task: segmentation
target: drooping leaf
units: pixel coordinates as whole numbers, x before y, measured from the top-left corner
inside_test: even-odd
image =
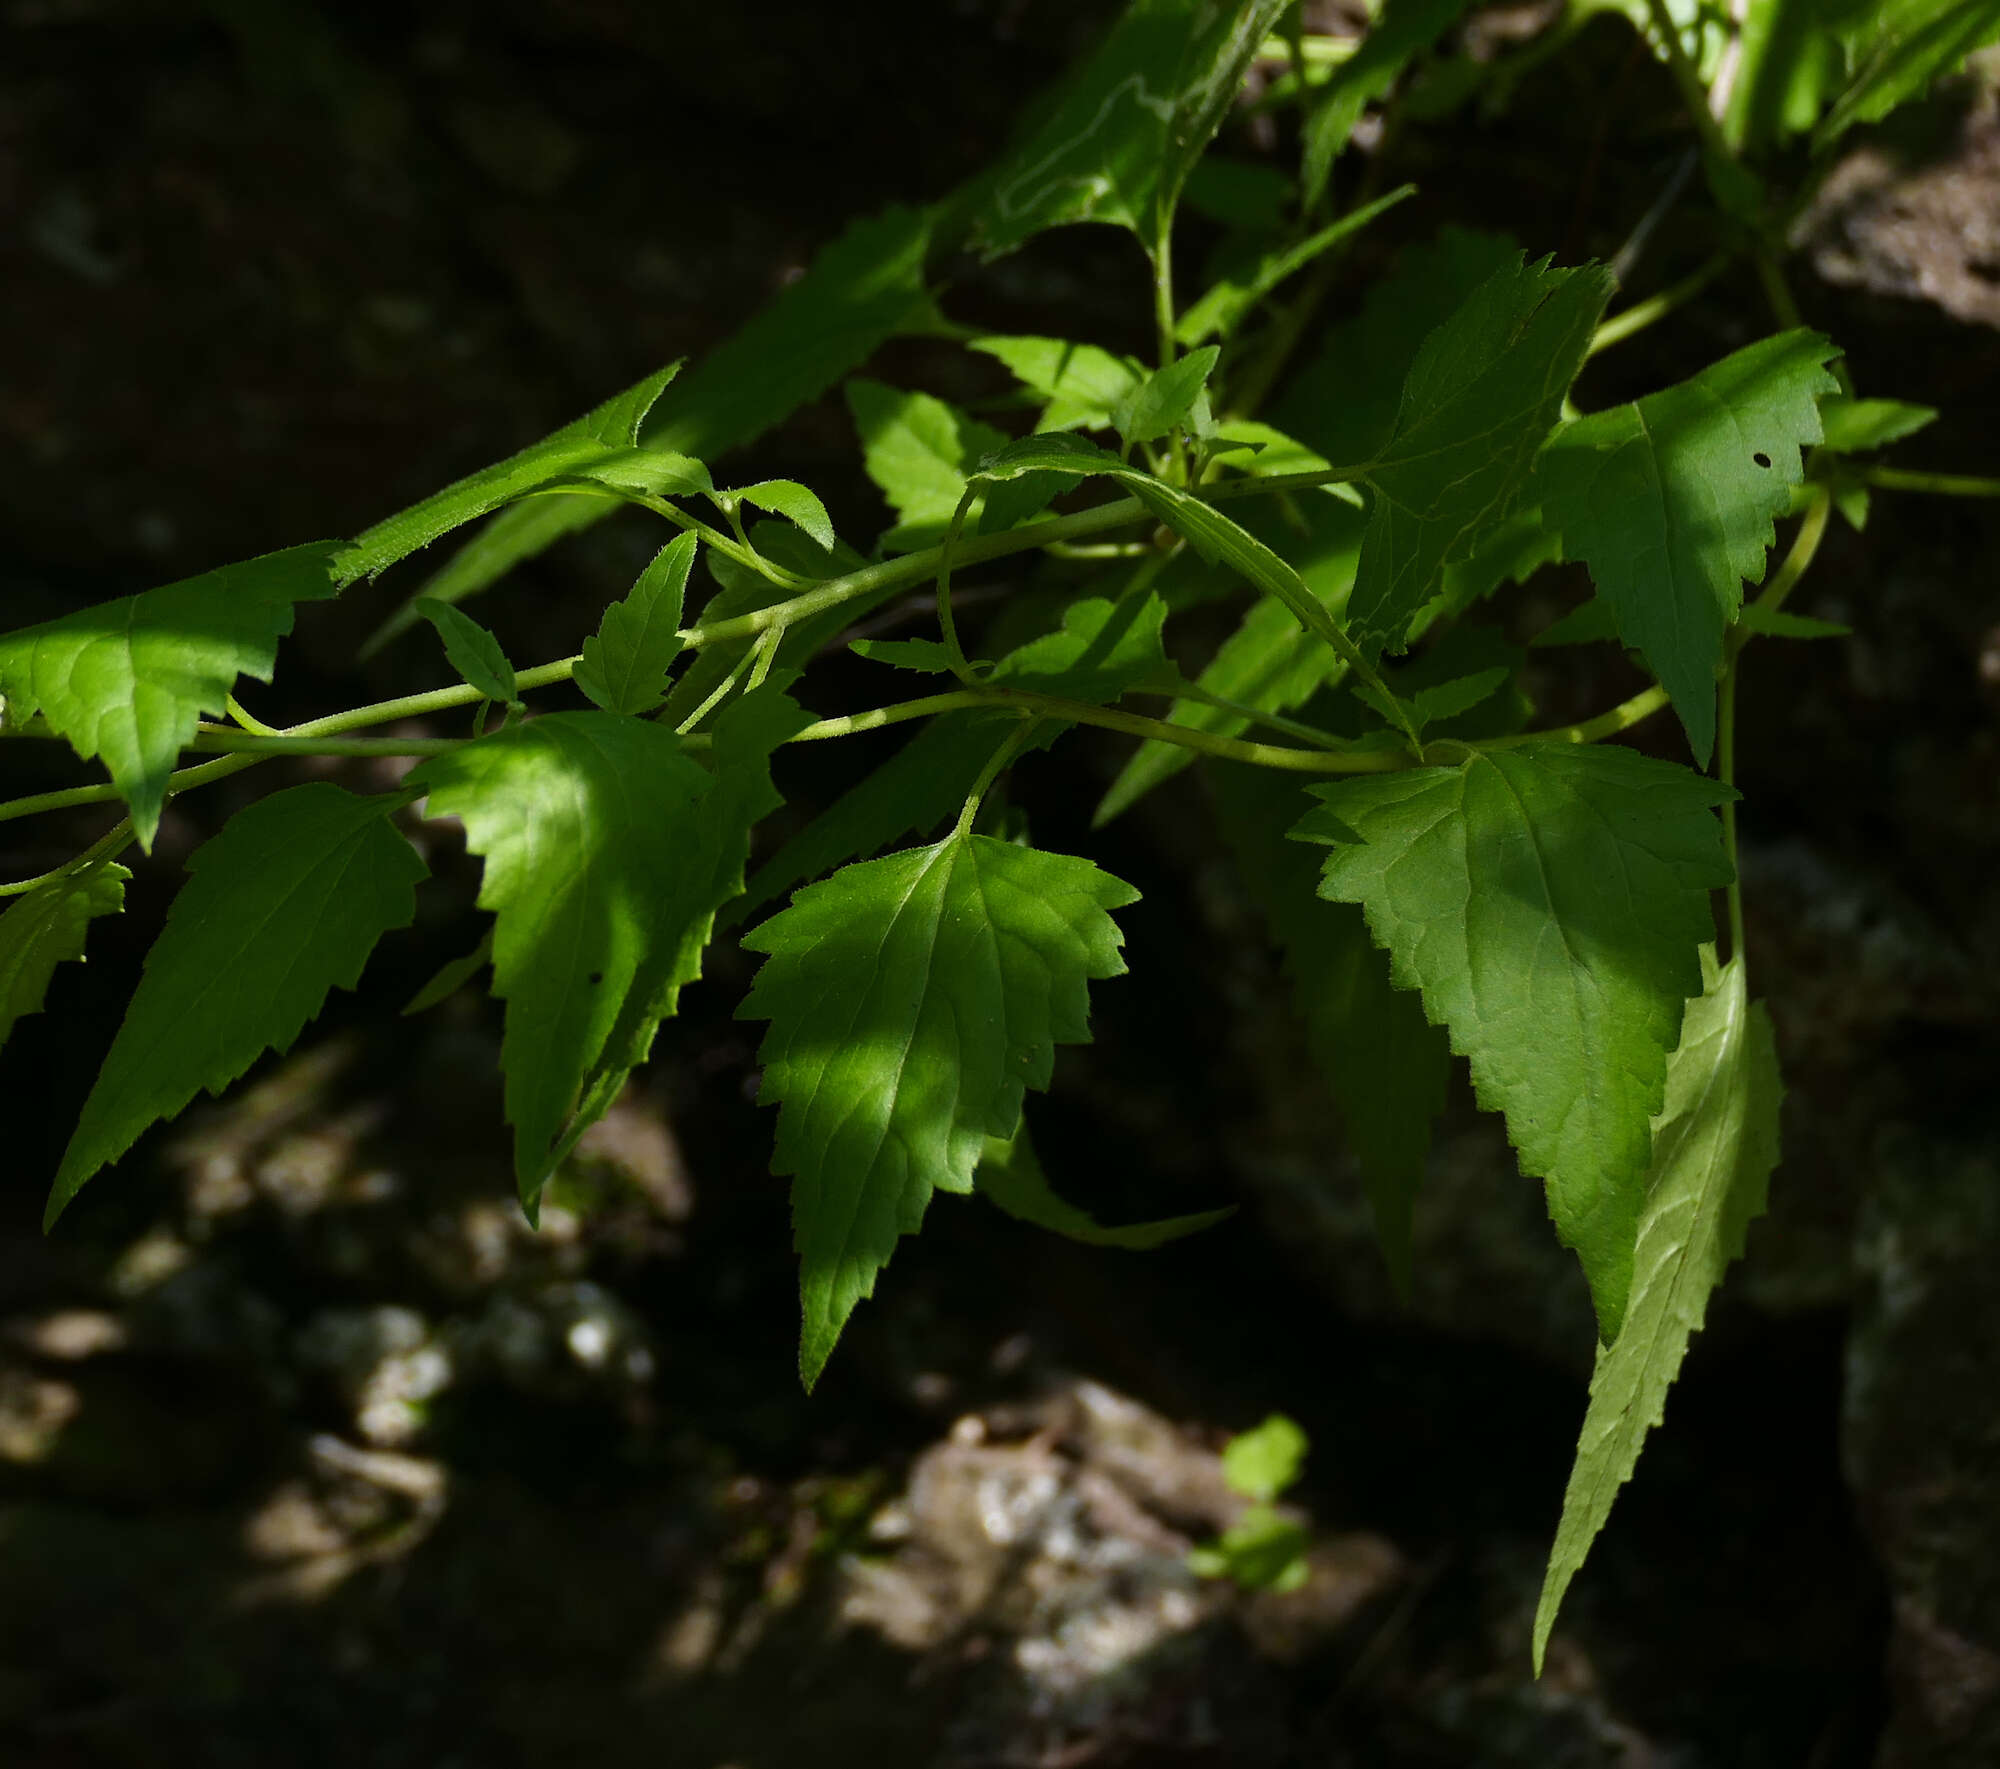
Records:
[[[4,1045],[18,1019],[43,1010],[47,987],[59,962],[83,959],[88,925],[94,918],[123,911],[123,886],[132,873],[114,862],[102,862],[45,884],[8,902],[0,918],[0,1045]]]
[[[993,335],[970,340],[969,348],[996,357],[1018,380],[1048,401],[1034,428],[1040,432],[1111,428],[1113,411],[1137,386],[1144,372],[1132,361],[1091,345],[1046,337]]]
[[[821,548],[830,551],[836,544],[835,532],[829,515],[821,499],[806,486],[792,480],[769,480],[734,490],[727,494],[731,499],[763,509],[793,522]]]
[[[335,565],[343,586],[364,577],[372,577],[456,528],[482,517],[547,481],[584,472],[629,452],[638,444],[641,426],[653,404],[680,366],[678,361],[659,370],[549,436],[492,465],[463,478],[405,510],[372,526],[339,555]],[[432,585],[433,599],[448,601],[457,598],[437,595]]]
[[[1606,1343],[1616,1339],[1625,1310],[1654,1116],[1684,999],[1702,988],[1698,950],[1714,933],[1708,893],[1730,878],[1714,807],[1735,795],[1726,785],[1620,747],[1530,743],[1470,753],[1462,764],[1359,778],[1310,789],[1324,804],[1298,825],[1298,838],[1329,845],[1320,892],[1331,900],[1361,904],[1375,940],[1389,950],[1396,987],[1421,991],[1426,1012],[1468,1061],[1480,1103],[1503,1114],[1525,1173],[1546,1180],[1551,1215],[1562,1239],[1580,1255]]]
[[[331,597],[337,589],[329,566],[339,544],[323,541],[266,555],[0,636],[0,691],[14,720],[25,720],[38,711],[86,759],[100,756],[130,811],[140,845],[149,852],[176,759],[204,714],[221,716],[240,675],[270,681],[278,640],[292,630],[295,603]]]
[[[890,387],[858,376],[846,383],[846,397],[863,445],[865,469],[901,519],[887,540],[892,547],[907,549],[936,543],[950,524],[970,473],[984,456],[1000,448],[1005,440],[1001,433],[927,394]]]
[[[1260,596],[1196,681],[1209,694],[1260,712],[1285,713],[1303,704],[1318,688],[1344,673],[1346,665],[1326,644],[1306,633],[1284,604]],[[1248,515],[1272,541],[1283,546],[1299,576],[1333,620],[1341,617],[1352,583],[1364,524],[1358,510],[1317,498],[1303,510],[1304,533],[1284,535],[1269,516]],[[1157,739],[1140,745],[1107,790],[1092,818],[1100,826],[1190,764],[1191,751]],[[1248,716],[1194,700],[1180,700],[1167,715],[1169,722],[1226,736],[1240,735],[1252,723]]]
[[[1197,346],[1213,336],[1228,337],[1263,298],[1334,246],[1343,242],[1389,209],[1416,193],[1416,185],[1406,184],[1344,216],[1300,242],[1262,255],[1239,274],[1219,280],[1180,316],[1176,326],[1176,338],[1183,346]]]
[[[1430,47],[1469,6],[1472,0],[1385,0],[1359,50],[1336,68],[1316,93],[1306,122],[1302,199],[1308,214],[1318,207],[1334,162],[1346,144],[1366,105],[1383,97],[1410,61]]]
[[[202,1088],[218,1095],[266,1049],[285,1052],[334,986],[352,988],[380,936],[414,918],[414,888],[426,867],[388,819],[407,793],[361,798],[329,783],[315,782],[280,791],[241,810],[189,858],[187,882],[177,895],[63,1156],[44,1219],[50,1225],[92,1174],[121,1156],[151,1123],[176,1115]]]
[[[648,713],[666,697],[668,669],[683,648],[678,632],[683,610],[685,588],[698,543],[696,534],[689,530],[661,549],[622,600],[608,606],[596,634],[585,640],[573,677],[579,689],[604,710],[632,714]]]
[[[1057,1195],[1049,1183],[1024,1125],[1011,1138],[987,1137],[974,1176],[975,1189],[1006,1214],[1084,1244],[1144,1251],[1204,1230],[1234,1214],[1227,1208],[1108,1228]]]
[[[1211,345],[1192,351],[1149,375],[1122,401],[1114,413],[1114,424],[1128,447],[1166,437],[1187,418],[1220,356],[1219,347]]]
[[[1122,973],[1120,935],[1108,912],[1137,899],[1132,888],[1081,860],[956,831],[937,844],[848,867],[797,894],[789,907],[747,935],[744,944],[769,956],[740,1012],[772,1022],[763,1046],[764,1092],[779,1108],[774,1172],[791,1175],[804,1321],[799,1368],[810,1387],[855,1305],[869,1294],[901,1235],[916,1231],[933,1190],[968,1192],[987,1137],[1013,1134],[1025,1088],[1048,1085],[1055,1045],[1088,1039],[1087,983]]]
[[[1436,593],[1444,566],[1470,554],[1481,538],[1499,525],[1519,501],[1537,452],[1550,433],[1614,283],[1602,268],[1555,270],[1546,261],[1532,266],[1517,259],[1485,281],[1455,313],[1426,339],[1406,377],[1394,425],[1365,476],[1376,495],[1347,612],[1350,632],[1368,645],[1400,650],[1416,612]]]
[[[898,207],[852,224],[761,312],[673,384],[650,412],[641,438],[649,445],[712,461],[743,447],[862,363],[884,340],[900,332],[930,330],[937,319],[922,273],[934,219],[931,212]],[[550,496],[513,506],[492,517],[425,583],[422,593],[454,603],[475,594],[559,540],[610,515],[618,506],[590,497]],[[415,618],[407,603],[370,641],[371,648],[406,627]]]
[[[1283,953],[1285,971],[1311,1054],[1333,1093],[1367,1192],[1378,1239],[1399,1294],[1410,1292],[1413,1208],[1437,1116],[1444,1110],[1451,1057],[1445,1035],[1426,1020],[1417,995],[1392,987],[1387,956],[1372,942],[1360,909],[1317,896],[1322,861],[1311,849],[1284,837],[1313,802],[1298,782],[1258,768],[1213,764],[1218,785],[1212,801],[1238,864],[1238,873]]]
[[[960,198],[958,216],[971,246],[991,260],[1046,228],[1090,220],[1129,227],[1151,248],[1189,171],[1213,136],[1285,0],[1133,0],[1095,54],[1080,67],[997,167]]]
[[[417,612],[434,627],[442,640],[448,661],[466,683],[489,700],[512,705],[519,702],[514,668],[493,633],[453,606],[421,597],[416,604]]]
[[[479,905],[494,912],[493,993],[506,1003],[502,1053],[507,1118],[514,1127],[516,1175],[524,1202],[533,1201],[562,1127],[649,957],[679,937],[669,918],[677,880],[702,854],[697,805],[713,784],[672,733],[656,723],[597,711],[556,713],[496,732],[422,764],[409,780],[428,795],[425,815],[460,817],[469,848],[485,861]]]
[[[404,1017],[427,1011],[452,996],[491,961],[493,942],[491,927],[471,951],[443,965],[401,1010]]]
[[[767,684],[733,702],[713,724],[710,757],[714,783],[697,804],[694,821],[697,844],[672,881],[663,886],[662,934],[642,957],[622,1010],[585,1078],[579,1099],[556,1149],[558,1161],[619,1096],[630,1073],[648,1059],[659,1025],[677,1011],[679,991],[700,977],[703,957],[723,908],[741,895],[754,826],[783,802],[771,778],[771,755],[808,721],[808,716],[776,686]]]
[[[1631,1298],[1623,1330],[1614,1345],[1599,1348],[1586,1417],[1535,1619],[1533,1650],[1537,1674],[1564,1593],[1610,1513],[1618,1491],[1636,1466],[1646,1435],[1663,1417],[1666,1397],[1724,1271],[1743,1251],[1748,1225],[1765,1207],[1769,1176],[1778,1159],[1781,1086],[1772,1028],[1760,1004],[1750,1003],[1741,959],[1717,969],[1712,949],[1703,950],[1705,991],[1687,1005],[1678,1047],[1669,1064],[1638,1230]]]
[[[1714,741],[1716,681],[1727,626],[1741,611],[1743,583],[1761,581],[1775,528],[1803,474],[1801,450],[1821,437],[1817,400],[1838,385],[1824,365],[1838,352],[1820,334],[1794,330],[1740,349],[1677,386],[1564,426],[1546,451],[1535,476],[1546,518],[1562,535],[1566,556],[1586,562],[1625,643],[1639,651],[1672,698],[1697,759],[1706,766]]]

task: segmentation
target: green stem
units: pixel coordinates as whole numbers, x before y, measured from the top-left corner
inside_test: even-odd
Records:
[[[957,505],[938,554],[936,585],[936,604],[941,636],[952,672],[962,683],[972,684],[974,677],[957,632],[951,598],[950,580],[954,553],[960,541],[965,519],[976,493],[969,485]]]
[[[247,733],[236,734],[214,729],[195,733],[185,748],[197,753],[260,756],[285,754],[342,757],[432,756],[451,753],[473,739],[430,739],[418,738],[350,739]]]
[[[1482,739],[1477,747],[1487,749],[1537,742],[1593,743],[1617,734],[1639,723],[1667,705],[1669,698],[1665,689],[1656,685],[1634,696],[1610,710],[1591,719],[1567,726],[1490,739]]]
[[[2000,497],[2000,478],[1942,474],[1890,467],[1863,467],[1856,473],[1863,483],[1878,489],[1975,498]]]
[[[1715,254],[1693,272],[1651,297],[1626,307],[1598,324],[1585,355],[1592,356],[1642,331],[1666,317],[1707,288],[1731,263],[1731,254],[1725,251]]]
[[[1177,349],[1175,308],[1172,273],[1171,213],[1162,214],[1152,248],[1154,306],[1160,368],[1166,368],[1175,361]]]
[[[1666,57],[1670,73],[1680,91],[1690,122],[1698,134],[1714,185],[1718,168],[1733,168],[1734,156],[1710,105],[1708,93],[1686,52],[1677,26],[1664,0],[1646,0],[1648,12]]]
[[[1019,754],[1041,720],[1027,716],[999,747],[978,776],[963,805],[955,829],[955,834],[963,836],[969,833],[984,798],[999,775]]]
[[[1816,488],[1785,559],[1756,599],[1756,605],[1770,613],[1779,610],[1811,564],[1827,531],[1832,508],[1832,496],[1824,486]],[[1739,628],[1731,635],[1732,657],[1752,635]]]
[[[92,846],[59,868],[30,879],[0,886],[0,898],[27,894],[38,888],[77,874],[97,864],[114,859],[134,840],[130,817],[123,818]]]

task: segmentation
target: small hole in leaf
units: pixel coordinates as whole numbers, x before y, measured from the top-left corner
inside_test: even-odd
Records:
[[[1769,469],[1772,463],[1770,457],[1765,453],[1760,451],[1753,454],[1752,460],[1760,468]]]
[[[590,984],[595,985],[601,983],[605,977],[603,971],[594,971],[589,973],[588,980]]]

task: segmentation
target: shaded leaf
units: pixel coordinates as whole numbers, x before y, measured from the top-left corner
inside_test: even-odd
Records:
[[[1697,759],[1706,766],[1714,744],[1716,684],[1726,629],[1741,611],[1743,583],[1761,581],[1776,522],[1803,476],[1801,449],[1821,437],[1816,401],[1838,385],[1824,365],[1837,353],[1826,338],[1794,330],[1738,350],[1677,386],[1564,426],[1545,453],[1536,475],[1546,520],[1562,533],[1565,555],[1588,564],[1599,594],[1613,610],[1622,642],[1638,650],[1672,698]]]
[[[1121,974],[1120,936],[1107,911],[1136,900],[1133,889],[1082,860],[956,831],[938,844],[847,867],[797,894],[789,907],[746,936],[744,944],[769,955],[740,1013],[772,1022],[762,1048],[764,1095],[779,1108],[774,1171],[791,1175],[804,1322],[799,1367],[808,1387],[815,1381],[853,1307],[869,1294],[901,1235],[916,1231],[933,1190],[968,1192],[987,1137],[1013,1134],[1026,1087],[1047,1087],[1056,1044],[1088,1040],[1087,982]]]
[[[1227,1208],[1108,1228],[1059,1197],[1049,1184],[1024,1125],[1011,1138],[987,1137],[974,1174],[975,1189],[1006,1214],[1084,1244],[1145,1251],[1198,1232],[1228,1218],[1234,1211]]]
[[[262,556],[0,637],[0,690],[13,720],[23,721],[37,713],[85,759],[101,757],[130,812],[140,845],[149,852],[175,761],[203,715],[221,716],[240,675],[270,681],[278,640],[291,631],[296,602],[329,598],[336,590],[329,564],[339,543],[320,542]]]
[[[1535,1620],[1533,1651],[1537,1673],[1563,1596],[1611,1511],[1617,1492],[1635,1469],[1647,1433],[1663,1419],[1666,1398],[1713,1293],[1731,1262],[1742,1255],[1749,1222],[1764,1211],[1769,1177],[1778,1159],[1781,1086],[1772,1029],[1761,1005],[1749,1003],[1741,961],[1718,968],[1711,948],[1703,952],[1705,991],[1687,1004],[1679,1044],[1668,1066],[1663,1107],[1656,1121],[1626,1321],[1616,1343],[1599,1349],[1587,1412]]]
[[[1826,451],[1840,454],[1867,452],[1914,434],[1934,422],[1939,414],[1935,408],[1893,400],[1877,399],[1855,399],[1836,393],[1821,398],[1819,412],[1823,434],[1819,445]]]
[[[405,1018],[423,1012],[449,998],[492,960],[493,935],[491,928],[471,951],[443,965],[401,1010]]]
[[[1297,838],[1329,845],[1320,894],[1363,906],[1373,937],[1390,952],[1395,986],[1420,990],[1428,1018],[1447,1029],[1453,1049],[1468,1059],[1480,1103],[1504,1115],[1524,1172],[1543,1179],[1559,1236],[1580,1255],[1606,1343],[1616,1339],[1624,1315],[1654,1116],[1684,998],[1701,990],[1698,950],[1714,933],[1708,893],[1731,876],[1713,807],[1735,795],[1728,786],[1620,747],[1526,743],[1476,752],[1456,767],[1429,767],[1310,788],[1324,805],[1299,823]]]
[[[286,1051],[335,986],[352,989],[381,934],[413,921],[415,884],[426,872],[413,847],[387,820],[408,793],[361,798],[326,782],[288,788],[245,807],[189,858],[187,872],[64,1154],[44,1218],[50,1225],[89,1178],[120,1156],[151,1123],[174,1116],[203,1088],[217,1095],[266,1050]]]
[[[2000,0],[1869,0],[1846,10],[1846,28],[1840,34],[1852,76],[1814,135],[1814,147],[1822,150],[1854,124],[1879,121],[1899,105],[1924,93],[1936,79],[1956,70],[1970,53],[2000,38]]]
[[[421,597],[416,604],[417,612],[436,629],[443,643],[447,659],[463,680],[490,701],[518,705],[518,693],[514,669],[495,636],[456,607]]]
[[[624,598],[606,608],[596,633],[585,640],[573,677],[579,689],[606,711],[643,715],[666,698],[668,669],[683,648],[678,632],[683,612],[685,588],[697,547],[697,536],[690,530],[668,543],[651,561]]]
[[[770,480],[734,490],[727,494],[731,499],[763,509],[793,522],[821,548],[831,551],[836,543],[835,534],[829,514],[820,498],[807,487],[792,480]]]
[[[47,987],[59,962],[83,959],[88,925],[94,918],[123,911],[123,886],[132,873],[114,862],[102,862],[47,883],[10,901],[0,916],[0,1045],[4,1045],[18,1019],[43,1010]]]
[[[1210,345],[1181,357],[1146,377],[1114,410],[1114,423],[1127,447],[1164,438],[1185,421],[1220,356],[1219,347]]]
[[[1365,475],[1376,496],[1347,613],[1350,632],[1368,645],[1400,650],[1416,612],[1436,593],[1444,566],[1469,555],[1480,539],[1509,515],[1526,485],[1535,456],[1556,422],[1564,394],[1576,374],[1614,282],[1603,269],[1553,270],[1546,261],[1530,266],[1517,259],[1485,281],[1455,313],[1426,339],[1406,377],[1394,425]]]
[[[951,522],[971,471],[984,456],[1000,448],[1005,440],[1001,433],[931,396],[856,377],[846,384],[846,397],[863,445],[865,469],[901,519],[888,538],[890,546],[911,547],[934,544]]]
[[[995,336],[972,339],[968,347],[999,359],[1019,381],[1048,401],[1034,428],[1041,432],[1081,428],[1111,428],[1114,409],[1134,391],[1144,372],[1134,362],[1091,345],[1037,336]]]

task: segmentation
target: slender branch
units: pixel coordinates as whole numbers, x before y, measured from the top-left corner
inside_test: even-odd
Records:
[[[62,866],[37,877],[0,886],[0,898],[27,894],[38,888],[80,873],[97,864],[114,859],[134,838],[130,821],[129,817],[121,819],[102,837],[88,849]]]
[[[473,739],[433,739],[417,738],[349,739],[276,734],[269,736],[253,733],[234,734],[218,730],[198,731],[185,746],[195,753],[259,756],[264,755],[302,755],[346,757],[434,756],[454,752]]]
[[[1617,734],[1641,722],[1666,706],[1669,698],[1665,689],[1656,685],[1636,695],[1594,718],[1567,726],[1490,739],[1481,739],[1479,748],[1509,747],[1530,742],[1567,742],[1581,744],[1593,743]]]
[[[1863,483],[1878,489],[1975,498],[2000,497],[2000,478],[1942,474],[1883,466],[1860,468],[1857,475]]]
[[[1787,556],[1756,599],[1755,605],[1769,613],[1779,610],[1810,566],[1828,529],[1832,506],[1832,495],[1823,485],[1816,488]],[[1739,626],[1731,634],[1732,657],[1753,635]]]
[[[1715,254],[1693,272],[1651,297],[1628,306],[1598,324],[1585,355],[1592,356],[1640,332],[1666,317],[1707,288],[1730,265],[1731,253],[1724,251]]]

